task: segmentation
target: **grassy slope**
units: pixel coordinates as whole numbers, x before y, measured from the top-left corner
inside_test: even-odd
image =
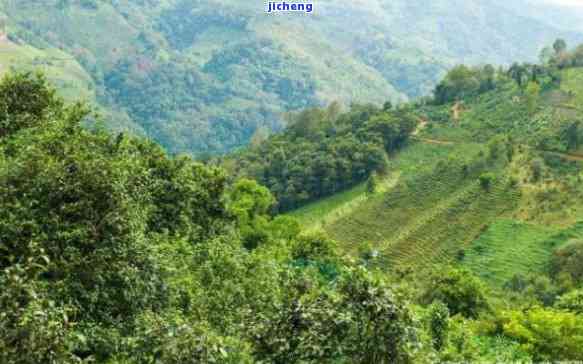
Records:
[[[510,219],[502,219],[491,225],[483,235],[473,243],[471,248],[466,253],[463,265],[467,267],[495,286],[499,287],[510,280],[515,275],[525,275],[542,271],[547,268],[548,263],[554,249],[573,239],[581,239],[583,235],[583,223],[577,223],[567,228],[562,228],[555,226],[547,226],[536,224],[532,224]]]
[[[95,101],[95,95],[93,91],[92,79],[73,57],[68,54],[57,49],[46,49],[42,50],[26,45],[21,45],[15,44],[9,41],[0,42],[0,74],[7,72],[12,69],[23,71],[27,71],[42,70],[55,85],[63,96],[69,100],[82,99],[92,102]]]
[[[289,215],[294,217],[305,227],[311,230],[315,230],[322,229],[326,226],[334,223],[344,217],[349,215],[357,208],[363,204],[374,199],[392,189],[398,184],[401,174],[400,170],[383,177],[378,186],[374,194],[367,193],[366,188],[366,182],[360,183],[352,188],[334,195],[309,204],[291,212]]]
[[[532,159],[545,155],[533,148],[519,147],[511,164],[484,168],[497,174],[498,179],[489,190],[483,190],[475,178],[461,179],[453,173],[440,173],[436,167],[440,160],[448,164],[452,156],[465,156],[470,159],[487,149],[484,143],[501,131],[517,137],[516,144],[529,143],[542,130],[552,129],[556,118],[561,116],[565,104],[583,105],[583,68],[564,71],[564,81],[558,93],[546,93],[541,96],[541,105],[536,115],[528,117],[523,103],[516,103],[511,99],[521,91],[509,86],[500,91],[484,95],[466,105],[460,125],[455,127],[449,117],[449,106],[420,110],[420,116],[433,124],[418,134],[418,140],[393,159],[393,170],[402,176],[394,189],[364,199],[364,187],[313,204],[292,214],[311,222],[311,226],[319,224],[349,252],[356,253],[361,246],[371,244],[379,253],[379,264],[383,267],[425,269],[442,263],[458,261],[483,277],[495,287],[500,287],[516,274],[524,275],[544,269],[554,248],[574,237],[582,236],[583,226],[576,223],[583,218],[579,207],[582,196],[579,182],[583,165],[556,152],[557,161],[546,165],[543,180],[536,182],[532,181],[530,164]],[[510,187],[510,176],[518,183],[516,188]],[[451,143],[432,143],[437,140]]]
[[[436,162],[448,155],[454,147],[416,143],[398,155],[392,162],[392,170],[401,174],[400,183],[393,189],[375,196],[356,208],[348,215],[324,227],[333,238],[345,243],[348,250],[357,250],[359,243],[366,242],[378,244],[397,235],[400,229],[404,229],[408,221],[412,220],[418,213],[439,199],[438,190],[432,190],[432,186],[428,185],[417,195],[408,193],[409,185],[417,180],[417,176],[423,176],[432,170]],[[458,148],[467,150],[464,145]],[[416,201],[410,199],[415,197]]]
[[[311,228],[315,225],[325,224],[325,221],[342,210],[346,210],[348,206],[358,204],[357,200],[362,202],[365,198],[365,192],[366,184],[362,183],[348,190],[338,193],[334,195],[309,204],[291,212],[289,215],[296,218],[303,226],[307,226]]]

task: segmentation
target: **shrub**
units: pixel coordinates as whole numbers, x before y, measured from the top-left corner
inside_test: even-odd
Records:
[[[576,282],[583,282],[583,240],[574,240],[567,243],[566,245],[559,248],[555,251],[552,259],[551,268],[553,274],[557,275],[562,272],[568,273]]]
[[[502,322],[503,334],[521,343],[522,348],[531,354],[535,362],[549,362],[563,360],[583,360],[583,317],[578,316],[574,313],[536,307],[526,311],[511,311],[503,314]]]
[[[439,351],[443,348],[447,341],[448,334],[450,313],[448,307],[441,302],[434,302],[430,308],[429,315],[429,326],[430,330],[433,340],[433,345],[435,350]]]
[[[485,190],[489,190],[491,186],[495,181],[496,179],[496,175],[492,173],[488,172],[484,173],[479,176],[479,180],[481,187]]]
[[[448,269],[435,273],[430,279],[429,283],[424,292],[422,299],[427,304],[437,301],[443,302],[448,308],[452,315],[460,314],[469,318],[474,318],[478,317],[479,313],[489,308],[489,305],[486,296],[486,289],[483,283],[475,276],[471,272],[462,269],[448,268]]]
[[[556,303],[554,307],[565,310],[581,315],[583,315],[583,289],[577,289],[579,290],[574,290],[560,297]]]

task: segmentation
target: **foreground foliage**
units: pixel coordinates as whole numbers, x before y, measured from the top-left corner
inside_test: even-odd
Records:
[[[247,179],[229,186],[222,171],[196,163],[188,158],[170,158],[152,143],[118,134],[115,138],[97,128],[87,129],[80,126],[90,113],[83,105],[64,106],[42,76],[8,75],[0,85],[0,104],[20,106],[3,108],[0,119],[5,121],[0,146],[0,284],[0,360],[4,363],[63,363],[84,361],[154,363],[336,362],[377,363],[411,362],[422,346],[418,338],[414,315],[404,297],[393,292],[386,278],[344,261],[336,252],[333,242],[323,236],[299,236],[298,224],[288,218],[272,218],[266,213],[274,201],[268,190]]]

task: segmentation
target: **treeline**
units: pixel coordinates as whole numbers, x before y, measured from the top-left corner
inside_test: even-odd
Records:
[[[490,65],[472,67],[461,65],[452,68],[434,90],[432,102],[439,105],[461,100],[481,94],[495,89],[509,80],[513,80],[520,88],[525,88],[530,84],[536,84],[542,89],[559,85],[561,80],[560,69],[583,66],[583,44],[568,52],[566,41],[559,39],[554,42],[553,47],[546,47],[541,51],[539,64],[525,63],[515,63],[507,68],[501,67],[497,69]]]
[[[280,211],[289,210],[316,199],[333,194],[365,180],[373,171],[384,173],[390,168],[389,156],[403,146],[416,126],[418,120],[405,109],[393,110],[389,104],[382,109],[372,105],[353,105],[348,112],[341,113],[338,104],[333,103],[327,108],[314,108],[289,116],[288,127],[283,133],[262,141],[255,138],[256,144],[226,160],[225,165],[237,175],[252,178],[270,189],[278,201]]]
[[[557,39],[553,45],[552,50],[548,47],[543,50],[541,54],[541,58],[543,62],[547,62],[549,65],[559,67],[557,68],[583,67],[583,43],[569,52],[567,44],[563,39]]]

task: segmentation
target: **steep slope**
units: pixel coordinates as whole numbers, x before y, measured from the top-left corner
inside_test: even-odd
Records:
[[[542,82],[544,90],[537,96],[531,96],[514,82],[498,76],[497,89],[464,99],[459,120],[453,120],[452,103],[441,105],[416,105],[410,111],[418,114],[421,121],[412,143],[391,159],[389,172],[383,179],[391,183],[390,188],[368,195],[360,185],[352,190],[306,206],[292,213],[309,229],[322,229],[341,244],[344,250],[354,255],[363,254],[376,257],[373,263],[384,269],[421,271],[432,269],[446,263],[458,263],[473,271],[495,287],[501,288],[514,277],[543,272],[547,269],[554,250],[571,240],[581,237],[583,187],[580,182],[583,175],[583,158],[579,158],[583,140],[580,79],[583,68],[570,68],[561,71],[561,85]]]

